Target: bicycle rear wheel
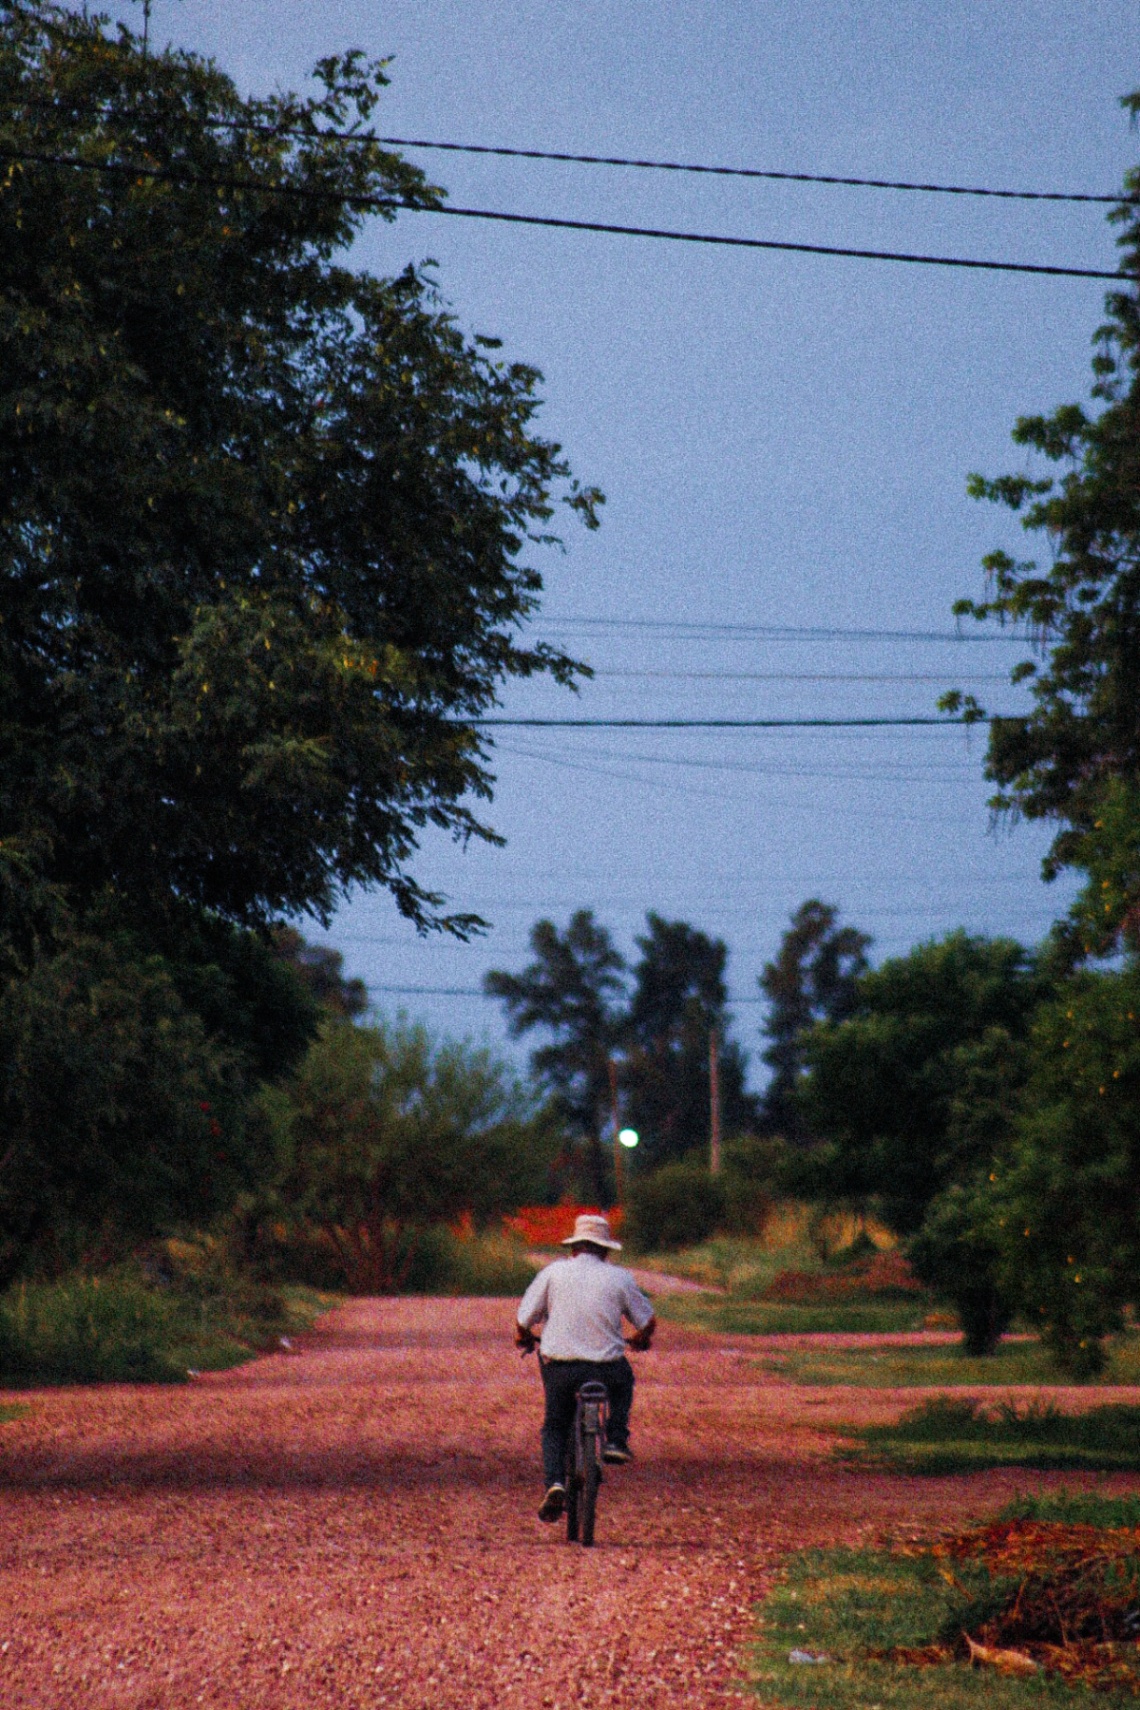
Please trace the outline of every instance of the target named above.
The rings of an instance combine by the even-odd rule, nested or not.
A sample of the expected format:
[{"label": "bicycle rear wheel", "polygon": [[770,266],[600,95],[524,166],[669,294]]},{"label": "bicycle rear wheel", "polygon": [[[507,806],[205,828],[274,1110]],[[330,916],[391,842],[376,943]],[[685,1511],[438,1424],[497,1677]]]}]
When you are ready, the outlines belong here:
[{"label": "bicycle rear wheel", "polygon": [[575,1441],[572,1436],[567,1455],[566,1474],[566,1534],[568,1542],[575,1543],[579,1537],[581,1478],[576,1465]]},{"label": "bicycle rear wheel", "polygon": [[581,1495],[581,1542],[584,1547],[591,1547],[594,1542],[595,1525],[598,1489],[600,1481],[599,1446],[598,1437],[595,1431],[587,1430],[584,1434],[585,1461]]}]

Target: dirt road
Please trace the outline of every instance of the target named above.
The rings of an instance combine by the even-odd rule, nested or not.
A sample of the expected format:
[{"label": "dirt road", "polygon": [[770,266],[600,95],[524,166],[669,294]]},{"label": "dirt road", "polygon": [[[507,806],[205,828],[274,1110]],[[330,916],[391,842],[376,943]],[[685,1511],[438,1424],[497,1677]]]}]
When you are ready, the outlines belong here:
[{"label": "dirt road", "polygon": [[553,1710],[581,1704],[694,1710],[747,1701],[734,1684],[745,1674],[754,1605],[784,1551],[809,1542],[854,1541],[890,1526],[927,1524],[984,1511],[1014,1488],[1009,1475],[918,1481],[851,1471],[833,1462],[821,1422],[889,1412],[904,1397],[887,1392],[798,1390],[731,1342],[663,1327],[658,1349],[638,1360],[634,1465],[606,1477],[595,1550],[568,1547],[560,1530],[537,1523],[539,1390],[536,1368],[509,1349],[511,1303],[490,1301],[354,1301],[324,1320],[296,1349],[177,1389],[113,1387],[33,1393],[28,1418],[0,1428],[0,1701],[7,1710],[177,1710],[201,1704],[223,1710]]}]

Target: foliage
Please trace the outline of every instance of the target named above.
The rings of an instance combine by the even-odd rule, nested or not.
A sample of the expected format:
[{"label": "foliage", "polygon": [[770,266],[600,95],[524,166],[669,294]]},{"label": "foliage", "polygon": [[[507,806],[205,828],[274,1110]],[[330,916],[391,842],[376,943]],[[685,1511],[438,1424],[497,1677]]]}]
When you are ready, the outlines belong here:
[{"label": "foliage", "polygon": [[329,1300],[294,1290],[285,1295],[258,1287],[213,1265],[204,1276],[200,1264],[192,1264],[189,1273],[169,1270],[164,1282],[148,1281],[129,1268],[101,1276],[71,1275],[49,1283],[21,1283],[0,1296],[0,1384],[10,1387],[100,1382],[184,1382],[190,1370],[227,1368],[276,1343],[282,1332],[294,1333],[308,1326]]},{"label": "foliage", "polygon": [[40,962],[27,980],[9,984],[0,996],[0,1119],[4,1140],[0,1164],[0,1264],[10,1277],[37,1247],[46,1261],[105,1257],[122,1242],[149,1236],[165,1223],[208,1218],[229,1204],[259,1162],[247,1148],[238,1095],[241,1083],[231,1052],[207,1038],[201,1019],[182,1004],[165,964],[102,940],[77,938],[67,950]]},{"label": "foliage", "polygon": [[990,1227],[999,1243],[1006,1286],[1068,1370],[1078,1376],[1094,1375],[1104,1363],[1104,1337],[1119,1326],[1122,1306],[1133,1298],[1140,1269],[1140,1129],[1140,968],[1117,973],[1079,976],[1039,1011],[1033,1031],[1031,1069],[1012,1145],[996,1171]]},{"label": "foliage", "polygon": [[647,933],[636,940],[641,956],[633,971],[634,981],[626,1025],[626,1051],[621,1073],[625,1121],[643,1137],[638,1162],[649,1167],[681,1158],[688,1152],[708,1144],[710,1125],[710,1035],[715,1029],[719,1042],[719,1086],[722,1126],[727,1133],[739,1133],[755,1126],[756,1109],[745,1088],[745,1056],[737,1043],[728,1036],[725,944],[681,921],[667,921],[651,910],[647,916]]},{"label": "foliage", "polygon": [[329,946],[309,944],[294,927],[278,926],[272,933],[271,942],[274,955],[295,974],[314,1002],[324,1010],[343,1019],[356,1020],[369,1008],[367,988],[363,980],[344,976],[342,954]]},{"label": "foliage", "polygon": [[989,1202],[989,1185],[974,1180],[966,1184],[952,1182],[929,1205],[921,1227],[906,1247],[917,1274],[943,1297],[953,1301],[963,1335],[962,1351],[969,1358],[994,1354],[1013,1317],[1010,1290],[1000,1285],[1000,1248]]},{"label": "foliage", "polygon": [[744,1132],[754,1126],[755,1105],[745,1088],[746,1058],[729,1033],[725,980],[726,946],[686,923],[647,913],[647,932],[636,940],[640,955],[629,991],[627,964],[590,910],[576,911],[564,933],[548,920],[537,922],[529,937],[535,960],[519,975],[494,970],[485,977],[486,991],[504,1001],[513,1035],[543,1029],[551,1039],[532,1053],[532,1071],[555,1098],[571,1128],[586,1139],[589,1168],[575,1189],[603,1203],[612,1196],[612,1173],[601,1139],[617,1108],[619,1121],[636,1128],[642,1139],[637,1163],[650,1168],[708,1144],[710,1125],[709,1036],[715,1028],[719,1039],[721,1114],[728,1134]]},{"label": "foliage", "polygon": [[[1041,1676],[1010,1678],[948,1660],[944,1651],[934,1662],[929,1649],[951,1630],[960,1631],[981,1606],[991,1608],[1000,1594],[983,1563],[957,1563],[951,1580],[941,1575],[926,1550],[842,1549],[799,1551],[785,1564],[778,1583],[762,1605],[760,1639],[752,1677],[763,1702],[812,1710],[863,1710],[872,1703],[885,1710],[1017,1710],[1023,1707],[1071,1702],[1070,1692]],[[792,1661],[793,1655],[823,1656],[827,1661],[813,1664]]]},{"label": "foliage", "polygon": [[[1136,808],[1140,795],[1140,352],[1140,300],[1134,282],[1140,261],[1139,169],[1126,175],[1123,200],[1109,217],[1120,225],[1121,270],[1128,282],[1106,298],[1107,319],[1095,335],[1093,410],[1069,403],[1048,416],[1022,417],[1014,427],[1014,441],[1064,469],[1058,478],[1024,473],[992,479],[971,476],[971,495],[1001,504],[1020,516],[1025,530],[1045,536],[1049,557],[1046,568],[996,550],[985,559],[988,592],[982,601],[962,600],[954,609],[964,616],[1025,624],[1039,644],[1037,655],[1014,667],[1013,681],[1030,681],[1035,704],[1029,715],[991,722],[986,774],[999,786],[992,804],[998,812],[1060,823],[1043,868],[1049,879],[1066,866],[1085,870],[1089,881],[1075,913],[1073,941],[1077,954],[1103,954],[1124,937],[1135,944],[1140,915],[1140,868],[1136,863]],[[985,715],[972,698],[955,692],[941,704],[975,719]],[[1140,112],[1140,94],[1124,100],[1134,117]]]},{"label": "foliage", "polygon": [[723,1299],[704,1294],[670,1296],[659,1301],[658,1315],[703,1332],[739,1336],[843,1334],[880,1335],[913,1332],[922,1328],[922,1303],[860,1301],[810,1305],[783,1304],[742,1297]]},{"label": "foliage", "polygon": [[802,1111],[795,1096],[805,1069],[803,1039],[808,1028],[821,1021],[842,1021],[854,1006],[858,979],[866,970],[870,938],[853,927],[838,927],[838,908],[811,898],[795,912],[775,959],[766,965],[758,980],[770,1006],[763,1030],[771,1042],[763,1056],[774,1072],[762,1102],[765,1127],[796,1141],[806,1138]]},{"label": "foliage", "polygon": [[525,1251],[518,1241],[489,1230],[468,1235],[458,1235],[445,1226],[417,1231],[414,1256],[404,1287],[406,1292],[459,1297],[516,1297],[522,1294],[535,1275],[535,1266],[527,1260]]},{"label": "foliage", "polygon": [[[520,647],[515,631],[537,605],[541,578],[520,556],[547,532],[556,494],[592,524],[599,495],[575,487],[557,446],[533,434],[539,374],[460,332],[424,269],[380,280],[338,261],[371,209],[390,219],[401,205],[434,205],[441,193],[366,131],[386,75],[354,53],[320,62],[315,96],[245,99],[215,64],[172,50],[147,54],[131,32],[39,0],[13,0],[0,15],[0,140],[16,152],[0,182],[0,616],[0,904],[5,942],[26,951],[61,907],[82,913],[108,892],[136,911],[163,914],[175,901],[248,925],[307,911],[325,919],[350,886],[384,885],[413,920],[439,922],[441,899],[422,891],[407,867],[422,827],[491,838],[468,804],[491,791],[484,744],[468,721],[491,705],[506,679],[546,672],[568,684],[575,665],[547,646]],[[361,142],[347,149],[331,133],[351,127]]]},{"label": "foliage", "polygon": [[1140,1407],[1112,1403],[1075,1414],[1065,1414],[1051,1404],[1004,1402],[992,1405],[969,1399],[939,1397],[920,1404],[892,1424],[863,1426],[846,1433],[858,1439],[863,1448],[851,1452],[857,1457],[913,1473],[942,1474],[1006,1465],[1045,1468],[1078,1468],[1108,1470],[1140,1470]]},{"label": "foliage", "polygon": [[1004,1518],[926,1543],[913,1539],[873,1550],[811,1550],[792,1557],[763,1610],[763,1635],[756,1681],[767,1699],[825,1710],[852,1710],[870,1703],[907,1710],[989,1704],[1003,1706],[1072,1702],[1073,1688],[1098,1690],[1111,1702],[1133,1701],[1140,1687],[1135,1639],[1135,1610],[1140,1573],[1137,1532],[1110,1520],[1111,1510],[1100,1508],[1100,1517],[1077,1523]]},{"label": "foliage", "polygon": [[809,1072],[801,1094],[810,1127],[827,1145],[807,1160],[800,1184],[824,1196],[878,1205],[887,1224],[904,1236],[917,1237],[912,1250],[921,1276],[953,1300],[973,1352],[992,1350],[1008,1319],[1009,1307],[1001,1286],[996,1244],[973,1214],[991,1175],[995,1152],[1006,1142],[1026,1068],[1026,1034],[1049,977],[1013,940],[989,940],[957,932],[888,961],[859,978],[852,1014],[843,1022],[818,1024],[805,1038]]},{"label": "foliage", "polygon": [[460,1042],[435,1042],[423,1027],[404,1023],[359,1027],[329,1019],[290,1083],[265,1093],[265,1110],[286,1160],[280,1195],[288,1220],[317,1227],[336,1250],[349,1287],[357,1293],[389,1292],[407,1282],[415,1262],[418,1231],[471,1213],[478,1220],[506,1210],[530,1197],[550,1151],[547,1121],[530,1096],[489,1053]]},{"label": "foliage", "polygon": [[491,970],[485,977],[486,991],[504,1002],[514,1038],[539,1027],[551,1035],[551,1042],[533,1051],[531,1068],[542,1087],[554,1097],[566,1120],[587,1139],[590,1188],[600,1204],[610,1197],[601,1134],[609,1114],[611,1095],[611,1065],[624,1033],[624,962],[606,929],[597,923],[591,910],[578,910],[563,933],[549,920],[539,920],[529,933],[534,960],[520,975]]},{"label": "foliage", "polygon": [[725,1196],[721,1179],[711,1176],[704,1161],[682,1160],[664,1165],[652,1173],[635,1177],[628,1193],[625,1228],[633,1245],[643,1250],[666,1251],[699,1243],[711,1236],[724,1222]]},{"label": "foliage", "polygon": [[[884,1389],[1031,1386],[1055,1384],[1057,1376],[1051,1354],[1035,1339],[1005,1340],[993,1354],[982,1357],[965,1355],[960,1345],[890,1346],[839,1349],[817,1348],[773,1356],[771,1367],[797,1384],[880,1388]],[[1097,1383],[1134,1386],[1140,1383],[1140,1345],[1130,1337],[1113,1346],[1110,1369]]]}]

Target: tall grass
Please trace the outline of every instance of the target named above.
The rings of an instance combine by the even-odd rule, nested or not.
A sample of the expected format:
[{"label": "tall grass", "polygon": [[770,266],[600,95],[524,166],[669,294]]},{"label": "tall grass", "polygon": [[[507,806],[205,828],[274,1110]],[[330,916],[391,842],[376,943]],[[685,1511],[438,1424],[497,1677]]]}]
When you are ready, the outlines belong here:
[{"label": "tall grass", "polygon": [[186,1378],[186,1363],[176,1364],[174,1345],[180,1338],[176,1303],[137,1281],[76,1278],[52,1283],[21,1284],[0,1298],[0,1383],[8,1387],[44,1383],[65,1384],[97,1381],[170,1382]]},{"label": "tall grass", "polygon": [[305,1329],[334,1298],[303,1287],[270,1288],[233,1267],[222,1241],[205,1236],[192,1241],[166,1241],[151,1249],[141,1261],[100,1276],[77,1274],[49,1282],[22,1282],[0,1296],[0,1387],[99,1382],[163,1383],[184,1381],[190,1370],[225,1369],[277,1344],[281,1335]]}]

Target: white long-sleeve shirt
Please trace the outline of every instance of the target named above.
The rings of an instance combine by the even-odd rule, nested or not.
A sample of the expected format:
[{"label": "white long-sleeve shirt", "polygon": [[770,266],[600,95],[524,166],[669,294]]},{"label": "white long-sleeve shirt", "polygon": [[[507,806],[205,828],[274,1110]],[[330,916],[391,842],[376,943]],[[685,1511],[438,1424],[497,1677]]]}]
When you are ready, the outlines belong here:
[{"label": "white long-sleeve shirt", "polygon": [[554,1360],[613,1361],[625,1355],[621,1321],[627,1317],[638,1330],[645,1327],[654,1316],[652,1304],[637,1285],[631,1273],[588,1253],[582,1253],[553,1262],[538,1273],[527,1289],[518,1307],[518,1323],[529,1329],[543,1322],[540,1344],[543,1357]]}]

